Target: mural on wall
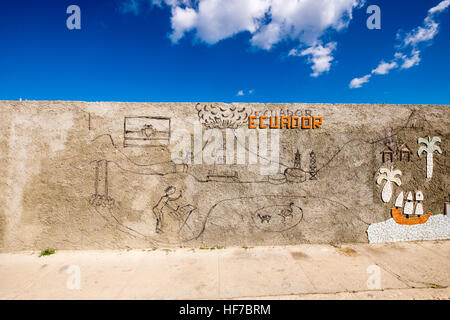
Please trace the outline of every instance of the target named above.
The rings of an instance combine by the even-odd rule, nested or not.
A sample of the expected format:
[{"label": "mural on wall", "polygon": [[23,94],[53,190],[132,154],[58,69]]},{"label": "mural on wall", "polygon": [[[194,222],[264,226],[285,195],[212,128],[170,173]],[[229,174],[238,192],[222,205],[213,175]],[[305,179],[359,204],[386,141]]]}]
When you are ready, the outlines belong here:
[{"label": "mural on wall", "polygon": [[[426,223],[432,213],[424,214],[423,203],[424,197],[422,191],[417,191],[415,194],[415,203],[413,200],[413,196],[412,192],[408,192],[406,200],[403,207],[403,191],[402,191],[397,198],[394,205],[396,208],[391,210],[392,216],[396,223],[403,225],[413,225]],[[402,213],[402,209],[398,208],[403,208],[403,215]]]},{"label": "mural on wall", "polygon": [[[236,209],[244,210],[247,206],[253,209],[242,213],[232,211],[242,219],[239,227],[250,226],[257,232],[276,234],[284,237],[293,232],[301,232],[305,212],[312,214],[308,209],[315,206],[326,207],[325,212],[332,212],[336,206],[346,211],[350,209],[332,199],[317,197],[317,200],[300,201],[296,196],[260,196],[270,189],[276,193],[287,187],[284,192],[297,190],[296,184],[314,183],[318,181],[319,172],[326,169],[339,160],[339,154],[345,150],[347,144],[329,152],[328,159],[321,160],[317,155],[320,150],[310,148],[296,149],[290,157],[290,164],[279,164],[279,173],[263,176],[253,173],[244,166],[227,165],[217,161],[206,170],[204,165],[188,164],[187,160],[178,166],[172,160],[160,161],[161,155],[170,155],[171,119],[164,117],[150,116],[124,117],[123,148],[117,145],[110,134],[101,134],[91,141],[95,151],[92,155],[94,191],[89,201],[93,211],[127,235],[141,239],[155,245],[163,243],[186,243],[203,239],[205,232],[212,232],[217,226],[231,222],[234,218],[225,213],[232,208],[224,208],[220,217],[216,209],[221,203],[248,200]],[[246,125],[252,108],[221,104],[196,104],[195,109],[201,122],[205,129],[236,129]],[[128,204],[133,198],[132,194],[124,194],[119,191],[126,186],[112,183],[110,167],[114,167],[114,176],[127,175],[131,180],[134,175],[139,182],[144,178],[159,186],[154,190],[147,190],[152,196],[141,216],[141,225],[130,221],[128,216],[122,212],[132,212]],[[242,187],[246,196],[238,201],[229,196]],[[210,194],[193,202],[192,193],[193,189],[198,194]],[[206,149],[210,143],[209,138],[204,141],[202,151]],[[119,190],[118,195],[113,196],[110,189]],[[185,181],[179,186],[169,181]],[[302,152],[307,155],[302,166]],[[247,145],[243,145],[246,152],[251,153]],[[211,188],[217,188],[216,192],[210,193]],[[357,219],[362,220],[352,213],[348,213]],[[287,145],[296,142],[288,140]],[[191,154],[189,159],[193,159],[195,155]],[[259,204],[253,201],[259,198]],[[139,154],[146,154],[145,159]]]},{"label": "mural on wall", "polygon": [[124,117],[124,147],[150,147],[167,146],[170,140],[171,126],[171,119],[166,117],[156,117],[141,116],[137,117]]},{"label": "mural on wall", "polygon": [[[379,139],[363,140],[358,137],[330,147],[324,143],[306,144],[314,134],[320,135],[321,131],[309,133],[308,139],[304,139],[302,131],[280,130],[284,148],[280,151],[279,172],[275,174],[261,175],[247,165],[225,164],[222,157],[226,152],[224,143],[220,144],[221,149],[214,152],[215,162],[209,166],[188,161],[196,157],[192,151],[182,164],[176,164],[170,159],[161,162],[161,153],[169,157],[171,150],[172,118],[150,115],[124,117],[123,149],[116,145],[111,135],[101,135],[94,139],[93,144],[102,139],[108,147],[91,161],[94,165],[94,192],[90,199],[90,205],[106,219],[130,236],[143,239],[151,244],[172,243],[190,244],[197,241],[201,242],[226,244],[228,240],[238,236],[243,239],[253,237],[264,238],[261,234],[280,240],[306,236],[308,240],[317,237],[325,220],[332,231],[340,220],[350,225],[359,223],[367,232],[369,242],[398,241],[416,239],[433,239],[448,237],[447,216],[434,215],[426,210],[427,201],[422,190],[412,189],[404,181],[412,181],[411,171],[420,165],[420,157],[427,152],[426,167],[427,179],[431,179],[433,172],[433,152],[443,154],[438,144],[442,141],[440,137],[419,138],[417,154],[408,146],[413,145],[414,140],[401,135],[404,130],[424,130],[427,124],[423,117],[412,112],[405,125],[384,129],[384,136]],[[329,183],[321,180],[322,176],[328,178],[331,172],[336,179],[354,178],[344,171],[335,169],[344,163],[360,163],[363,153],[354,152],[375,143],[383,146],[375,156],[382,165],[377,170],[376,183],[379,187],[383,209],[393,217],[388,220],[376,223],[367,216],[363,216],[341,201],[342,195],[351,193],[347,187],[342,187],[339,195],[333,191],[341,187],[338,183],[329,194],[321,194],[320,188]],[[255,110],[247,105],[214,103],[198,103],[192,107],[204,130],[219,129],[224,135],[227,130],[236,135],[236,130],[248,127],[248,118]],[[121,214],[121,210],[132,211],[128,206],[133,197],[129,194],[127,201],[111,194],[111,187],[115,190],[121,186],[111,185],[110,170],[111,166],[118,169],[117,174],[125,174],[144,178],[156,186],[147,192],[151,195],[138,223],[129,221],[127,216]],[[240,144],[247,154],[260,158],[260,154],[254,154],[245,140],[241,141],[236,137],[235,144]],[[212,138],[203,138],[201,152],[211,148]],[[141,149],[145,160],[139,160]],[[195,139],[192,131],[189,139]]]},{"label": "mural on wall", "polygon": [[402,161],[410,162],[411,161],[411,157],[413,153],[406,143],[404,143],[394,152],[390,145],[386,145],[380,153],[382,156],[382,162],[384,163],[389,162],[393,163],[396,160],[401,162]]},{"label": "mural on wall", "polygon": [[[8,153],[7,162],[18,154],[33,154],[17,161],[28,175],[21,180],[23,193],[16,192],[20,187],[10,187],[6,197],[17,201],[10,204],[11,212],[23,208],[23,221],[34,221],[37,230],[45,230],[45,235],[36,233],[26,238],[19,233],[8,245],[25,246],[53,244],[54,238],[58,247],[109,248],[139,247],[241,245],[286,245],[302,243],[325,243],[410,240],[444,238],[449,232],[447,217],[441,215],[448,200],[448,169],[446,154],[449,135],[445,120],[446,109],[439,107],[431,113],[429,107],[418,108],[413,114],[410,106],[377,106],[369,110],[365,107],[352,105],[308,105],[195,103],[183,104],[131,104],[71,103],[70,110],[74,120],[63,139],[60,150],[52,151],[55,124],[38,143],[30,137],[44,130],[29,119],[30,130],[23,129],[23,120],[5,131],[17,147],[14,136],[25,136],[30,143],[25,151],[13,149]],[[309,115],[323,116],[323,125],[315,130],[247,128],[249,115],[304,115],[307,109]],[[18,109],[13,112],[30,113],[37,106],[44,108],[45,119],[51,119],[61,108],[36,102],[26,110]],[[261,153],[259,133],[267,129],[267,153]],[[265,175],[260,171],[264,161],[276,164],[276,170]],[[230,163],[226,158],[229,145],[234,149],[234,162]],[[191,143],[190,149],[180,149],[177,144],[184,140]],[[279,140],[279,147],[271,147],[273,133]],[[222,135],[221,149],[215,149],[216,137]],[[240,163],[236,160],[238,152],[245,153]],[[16,178],[10,174],[11,186],[15,186]],[[227,145],[227,134],[234,139]],[[205,163],[205,157],[216,161]]]},{"label": "mural on wall", "polygon": [[[237,234],[245,237],[254,236],[264,237],[265,241],[271,241],[287,237],[297,230],[304,231],[311,222],[305,223],[305,216],[309,216],[310,220],[321,219],[314,214],[318,205],[326,206],[329,210],[349,210],[344,205],[331,199],[292,193],[290,194],[264,194],[252,196],[246,196],[230,198],[225,198],[214,203],[208,211],[203,226],[201,233],[192,240],[201,239],[208,242],[215,240],[221,245],[225,245],[231,241],[236,239]],[[215,239],[218,234],[225,238],[219,240]],[[312,208],[311,212],[305,208]]]},{"label": "mural on wall", "polygon": [[[162,211],[170,222],[168,225],[173,226],[175,220],[178,225],[177,233],[188,227],[188,219],[192,213],[196,208],[187,204],[172,209],[169,202],[173,200],[171,195],[175,187],[168,187],[167,192],[160,197],[160,202],[153,207],[153,213],[157,224],[156,228],[157,232],[153,230],[140,230],[128,225],[121,216],[122,212],[125,208],[121,204],[121,199],[113,198],[111,190],[115,187],[116,193],[120,193],[120,190],[123,186],[116,185],[112,187],[110,170],[112,166],[116,171],[115,175],[122,174],[126,174],[138,177],[161,177],[170,176],[178,173],[185,174],[187,165],[183,164],[177,165],[171,160],[162,161],[153,159],[146,163],[140,163],[131,158],[128,154],[115,143],[113,137],[109,134],[103,134],[96,137],[92,140],[91,145],[96,152],[92,154],[86,154],[86,156],[95,158],[88,163],[93,169],[94,193],[89,197],[90,210],[101,217],[120,231],[132,237],[143,239],[154,246],[160,243],[158,237],[154,237],[156,233],[163,232],[165,226]],[[166,146],[162,145],[160,150],[158,150],[158,154],[170,154]],[[139,117],[140,121],[146,121],[145,119],[155,119],[155,117]],[[162,120],[167,123],[167,119],[162,119],[158,118],[157,120]],[[128,145],[123,148],[129,147],[134,145]],[[145,145],[135,145],[141,147]]]},{"label": "mural on wall", "polygon": [[418,156],[420,157],[423,152],[427,153],[426,158],[426,177],[427,179],[431,179],[433,174],[433,152],[436,151],[441,154],[442,154],[441,148],[435,144],[441,141],[440,137],[434,137],[432,138],[430,137],[427,138],[429,139],[421,138],[418,139],[418,144],[422,146],[420,146],[418,150]]},{"label": "mural on wall", "polygon": [[[303,210],[297,205],[292,201],[288,204],[282,205],[273,205],[260,208],[252,214],[252,218],[254,223],[256,227],[262,230],[272,232],[281,232],[286,231],[298,225],[301,221],[303,217]],[[259,222],[255,217],[260,218]]]},{"label": "mural on wall", "polygon": [[[425,213],[424,207],[425,197],[422,191],[418,190],[414,192],[410,191],[406,192],[406,200],[404,191],[400,191],[395,200],[394,208],[390,208],[391,218],[383,222],[371,224],[367,230],[368,238],[370,243],[423,240],[450,239],[450,219],[448,215]],[[430,136],[426,138],[418,138],[419,147],[417,151],[419,159],[424,152],[427,154],[426,161],[426,180],[430,180],[433,175],[433,154],[436,150],[439,154],[442,154],[441,148],[435,144],[441,143],[441,138],[436,136],[432,138]],[[387,204],[390,203],[393,192],[391,185],[394,181],[398,186],[402,185],[400,179],[394,176],[402,174],[401,170],[394,170],[392,166],[391,169],[381,168],[379,176],[376,183],[380,185],[382,181],[387,180],[382,191],[382,201]],[[406,161],[409,164],[412,160],[413,151],[404,142],[397,150],[396,155],[391,147],[387,146],[381,151],[382,157],[382,162]],[[415,122],[413,126],[404,126],[409,129],[424,129],[424,119],[415,117]],[[403,174],[409,175],[408,179],[419,179],[419,177],[411,177],[408,170],[403,172]]]},{"label": "mural on wall", "polygon": [[[183,196],[183,190],[169,183],[164,187],[151,207],[152,215],[155,222],[154,229],[142,233],[119,221],[114,213],[116,202],[108,191],[108,163],[116,165],[122,170],[139,175],[162,177],[170,176],[187,179],[192,178],[195,184],[189,187],[198,190],[203,189],[202,185],[215,187],[223,191],[225,185],[248,187],[252,185],[272,188],[317,181],[319,172],[337,160],[345,145],[332,154],[324,166],[318,166],[316,150],[301,151],[298,147],[291,157],[291,165],[280,165],[280,174],[250,178],[249,172],[235,166],[228,166],[219,161],[214,162],[203,177],[199,166],[184,164],[180,170],[173,162],[169,161],[160,169],[161,163],[147,164],[134,164],[125,153],[117,148],[111,138],[112,144],[117,151],[114,159],[95,160],[95,191],[91,201],[92,206],[107,206],[113,217],[121,226],[135,232],[149,241],[161,241],[161,237],[179,236],[181,240],[187,243],[194,240],[204,239],[205,233],[222,225],[222,229],[235,218],[217,215],[217,209],[223,202],[236,201],[240,202],[248,199],[248,203],[236,206],[236,210],[242,209],[249,205],[257,195],[234,199],[226,197],[227,191],[221,196],[222,192],[214,193],[215,202],[203,201],[202,205],[194,204]],[[251,205],[257,209],[247,213],[236,213],[242,220],[241,225],[251,224],[261,232],[288,234],[294,230],[301,230],[305,212],[305,203],[292,198],[283,198],[274,198],[276,203],[262,203]],[[381,152],[382,163],[391,163],[390,167],[381,167],[376,182],[381,188],[381,201],[386,204],[391,203],[395,193],[395,186],[402,186],[402,176],[406,173],[394,167],[394,163],[413,164],[413,152],[408,145],[396,136],[397,132],[390,128],[388,140],[384,139],[385,145]],[[138,146],[143,147],[163,147],[170,153],[170,119],[162,117],[143,116],[139,117],[125,117],[124,126],[124,147]],[[205,129],[229,129],[234,130],[247,125],[248,117],[252,112],[250,108],[223,104],[197,104],[195,107],[198,117]],[[404,191],[400,191],[390,212],[394,224],[409,227],[435,223],[437,218],[431,219],[431,213],[424,214],[424,197],[421,191],[407,192],[405,201]],[[427,178],[432,176],[433,151],[442,152],[436,143],[441,141],[439,137],[419,139],[419,144],[424,143],[417,152],[419,157],[423,152],[427,152]],[[369,241],[376,241],[376,224],[371,224],[361,221],[369,226],[367,230]],[[302,152],[306,152],[307,164],[303,170],[302,161]],[[389,235],[378,236],[378,241],[389,241]],[[210,140],[204,141],[203,150],[208,147]],[[234,205],[221,210],[231,211]],[[381,233],[386,233],[390,229],[385,227]],[[103,186],[104,191],[100,191],[99,185]],[[248,147],[244,146],[247,152],[251,152]]]},{"label": "mural on wall", "polygon": [[236,129],[240,127],[244,127],[248,125],[248,117],[252,114],[252,110],[245,106],[237,106],[233,104],[223,104],[215,103],[209,104],[205,103],[205,104],[198,103],[195,107],[197,111],[200,122],[207,128],[211,129],[215,128],[222,129]]}]

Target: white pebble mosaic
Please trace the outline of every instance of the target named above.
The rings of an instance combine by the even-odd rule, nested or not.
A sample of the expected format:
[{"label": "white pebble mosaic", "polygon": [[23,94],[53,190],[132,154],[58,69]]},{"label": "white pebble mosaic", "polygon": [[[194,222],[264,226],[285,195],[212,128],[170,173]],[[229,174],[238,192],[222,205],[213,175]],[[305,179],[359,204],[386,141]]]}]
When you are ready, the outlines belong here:
[{"label": "white pebble mosaic", "polygon": [[431,215],[427,222],[423,224],[411,225],[401,225],[395,222],[393,218],[391,218],[383,222],[372,224],[367,228],[369,243],[381,243],[388,242],[409,241],[432,240],[439,240],[450,239],[450,215]]}]

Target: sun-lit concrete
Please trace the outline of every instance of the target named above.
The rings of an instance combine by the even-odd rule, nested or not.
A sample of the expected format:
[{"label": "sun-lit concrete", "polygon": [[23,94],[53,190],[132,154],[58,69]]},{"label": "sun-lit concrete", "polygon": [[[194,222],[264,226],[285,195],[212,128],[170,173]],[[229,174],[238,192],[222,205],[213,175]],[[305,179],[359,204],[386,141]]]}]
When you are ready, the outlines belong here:
[{"label": "sun-lit concrete", "polygon": [[[278,247],[191,249],[108,251],[58,251],[51,256],[38,257],[39,252],[25,252],[10,254],[0,254],[0,299],[299,299],[450,299],[450,241],[418,242],[370,245],[366,244],[333,245],[305,245]],[[79,274],[80,289],[76,289]]]}]

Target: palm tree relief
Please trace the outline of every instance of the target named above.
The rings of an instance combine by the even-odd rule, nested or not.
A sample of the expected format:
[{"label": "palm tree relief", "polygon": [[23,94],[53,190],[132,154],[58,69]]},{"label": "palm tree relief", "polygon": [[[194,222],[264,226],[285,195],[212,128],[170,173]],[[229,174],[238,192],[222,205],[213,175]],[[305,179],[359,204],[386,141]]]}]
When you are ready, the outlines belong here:
[{"label": "palm tree relief", "polygon": [[418,156],[420,157],[423,152],[427,152],[426,163],[426,176],[427,180],[432,178],[433,170],[433,152],[436,151],[441,154],[442,154],[440,147],[435,145],[438,141],[440,144],[441,140],[440,137],[436,137],[430,138],[432,137],[428,137],[428,140],[424,138],[419,138],[418,140],[418,144],[425,144],[425,146],[423,145],[419,147],[418,152]]},{"label": "palm tree relief", "polygon": [[380,174],[377,179],[377,184],[381,184],[385,179],[386,181],[382,190],[382,194],[381,194],[383,202],[387,203],[391,200],[393,193],[392,183],[396,183],[399,187],[401,185],[401,181],[399,177],[397,177],[397,175],[401,176],[402,172],[399,170],[394,170],[392,166],[390,167],[392,168],[382,168],[379,170]]}]

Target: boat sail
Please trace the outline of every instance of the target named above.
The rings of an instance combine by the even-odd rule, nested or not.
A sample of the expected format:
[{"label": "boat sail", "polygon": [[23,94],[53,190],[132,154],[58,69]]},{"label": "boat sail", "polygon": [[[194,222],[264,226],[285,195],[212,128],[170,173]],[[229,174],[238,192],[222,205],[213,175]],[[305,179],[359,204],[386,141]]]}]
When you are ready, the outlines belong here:
[{"label": "boat sail", "polygon": [[416,215],[420,216],[424,214],[423,209],[423,205],[421,203],[417,203],[419,204],[416,204],[415,211],[415,215]]},{"label": "boat sail", "polygon": [[414,211],[414,206],[413,197],[411,192],[409,192],[407,196],[407,201],[404,206],[403,213],[403,214],[408,215],[412,215]]},{"label": "boat sail", "polygon": [[398,196],[395,201],[395,206],[396,208],[400,208],[403,207],[403,203],[404,195],[403,190]]},{"label": "boat sail", "polygon": [[417,202],[415,209],[415,215],[422,216],[424,213],[423,206],[421,201],[423,201],[424,197],[422,192],[421,191],[417,191],[415,197],[415,199]]},{"label": "boat sail", "polygon": [[[403,215],[401,210],[403,203],[403,191],[399,194],[395,202],[396,209],[392,209],[391,212],[394,219],[398,224],[406,225],[410,225],[421,224],[425,223],[431,215],[431,213],[425,214],[424,215],[424,211],[422,202],[424,199],[423,193],[420,191],[415,192],[415,201],[413,201],[413,192],[408,192],[405,203],[403,209]],[[414,214],[418,217],[411,217],[409,216]]]}]

